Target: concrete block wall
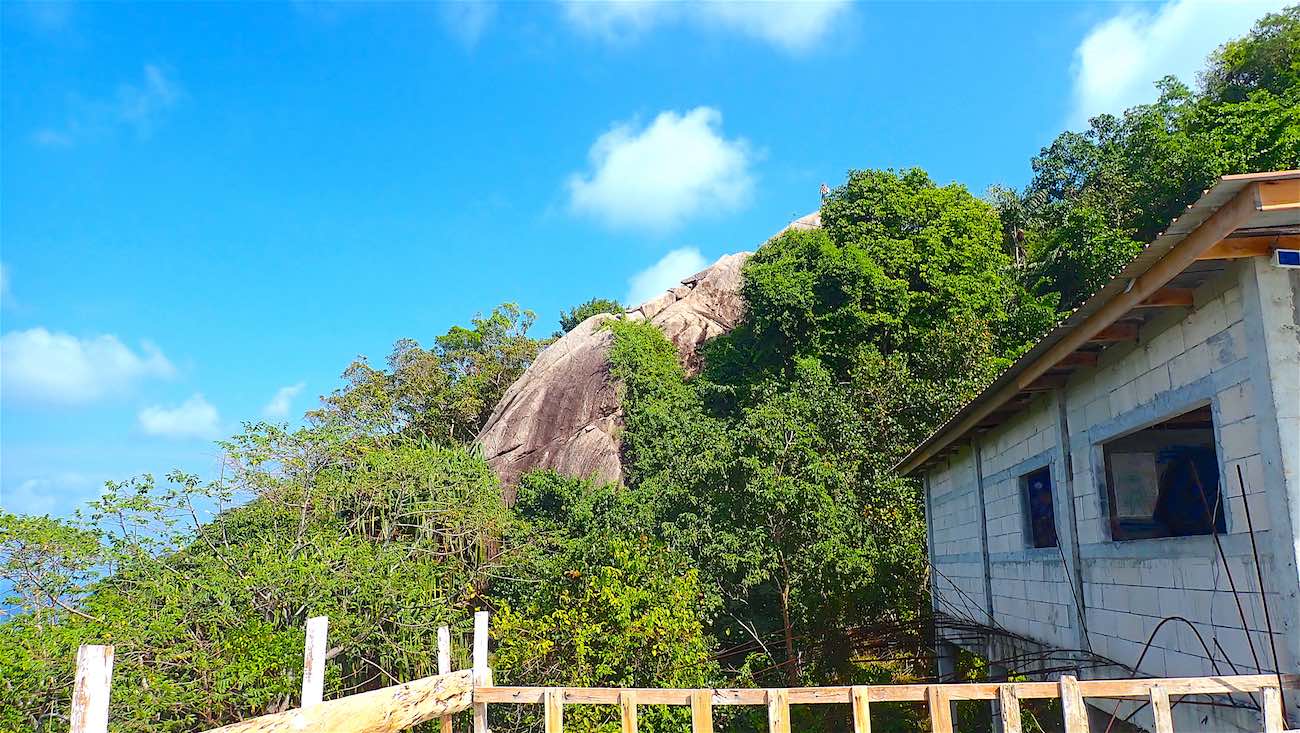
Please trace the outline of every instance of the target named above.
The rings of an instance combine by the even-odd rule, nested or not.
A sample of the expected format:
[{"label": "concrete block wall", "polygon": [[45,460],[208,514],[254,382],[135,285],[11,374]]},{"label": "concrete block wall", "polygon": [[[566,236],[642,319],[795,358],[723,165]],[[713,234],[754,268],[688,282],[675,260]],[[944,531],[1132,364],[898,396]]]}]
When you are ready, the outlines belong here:
[{"label": "concrete block wall", "polygon": [[947,469],[929,477],[928,506],[931,542],[931,558],[935,569],[933,581],[935,609],[986,624],[989,619],[984,580],[982,545],[979,521],[978,495],[973,451],[964,450],[949,461]]},{"label": "concrete block wall", "polygon": [[[1062,650],[1076,647],[1081,639],[1066,558],[1076,549],[1087,638],[1094,652],[1157,677],[1300,669],[1300,583],[1296,529],[1300,522],[1300,274],[1280,274],[1261,260],[1230,263],[1225,272],[1197,289],[1191,310],[1169,309],[1143,327],[1138,343],[1108,347],[1097,367],[1078,371],[1062,391],[1038,398],[1013,419],[978,438],[988,553],[982,553],[976,454],[970,445],[928,474],[933,560],[952,580],[935,607],[948,612],[970,606],[969,619],[984,623],[989,617],[980,605],[989,592],[997,624]],[[1102,443],[1207,404],[1214,418],[1227,532],[1219,537],[1225,562],[1212,536],[1111,541]],[[1019,477],[1042,466],[1051,466],[1060,549],[1030,547]],[[1246,513],[1249,509],[1275,634],[1268,638]],[[1223,711],[1212,713],[1222,730],[1234,730],[1251,717]],[[1085,675],[1127,675],[1120,668]],[[1066,449],[1074,473],[1066,477]],[[1216,709],[1197,706],[1184,715]],[[1071,519],[1079,544],[1072,545]],[[1160,623],[1173,615],[1187,620]]]},{"label": "concrete block wall", "polygon": [[[1247,528],[1246,501],[1257,533],[1267,530],[1269,523],[1262,455],[1239,274],[1233,267],[1228,274],[1198,288],[1192,310],[1172,311],[1144,326],[1136,345],[1108,348],[1097,368],[1077,374],[1064,391],[1074,467],[1073,480],[1089,638],[1094,652],[1129,665],[1139,665],[1143,675],[1176,676],[1256,671],[1273,667]],[[1228,535],[1219,537],[1228,563],[1222,562],[1213,537],[1203,536],[1111,542],[1102,443],[1208,403],[1214,417]],[[1245,630],[1227,577],[1232,574],[1246,619]],[[1181,615],[1194,625],[1201,638],[1181,621],[1168,622],[1156,632],[1160,619]],[[1271,556],[1266,542],[1260,547],[1267,580]],[[1240,465],[1246,483],[1244,500],[1235,471]],[[1142,656],[1143,644],[1152,637],[1150,649]],[[1270,610],[1282,599],[1272,597]]]}]

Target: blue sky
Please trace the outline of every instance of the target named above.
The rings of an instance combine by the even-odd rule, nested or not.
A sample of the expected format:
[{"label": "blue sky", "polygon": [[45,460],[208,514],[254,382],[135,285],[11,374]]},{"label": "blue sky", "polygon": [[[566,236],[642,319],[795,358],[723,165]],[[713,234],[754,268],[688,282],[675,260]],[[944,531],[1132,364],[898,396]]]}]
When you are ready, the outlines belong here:
[{"label": "blue sky", "polygon": [[1168,72],[1191,81],[1205,53],[1278,5],[1183,2],[1161,4],[639,4],[635,3],[283,4],[4,4],[0,82],[0,506],[12,511],[65,515],[109,480],[178,467],[210,476],[219,459],[212,440],[262,416],[291,421],[338,385],[338,374],[357,354],[381,361],[396,338],[430,339],[503,300],[536,310],[539,336],[554,330],[559,310],[596,295],[637,300],[726,253],[752,248],[792,218],[816,208],[819,183],[838,184],[850,168],[922,166],[941,182],[960,181],[975,190],[1027,182],[1030,157],[1064,128],[1152,97],[1151,81]]}]

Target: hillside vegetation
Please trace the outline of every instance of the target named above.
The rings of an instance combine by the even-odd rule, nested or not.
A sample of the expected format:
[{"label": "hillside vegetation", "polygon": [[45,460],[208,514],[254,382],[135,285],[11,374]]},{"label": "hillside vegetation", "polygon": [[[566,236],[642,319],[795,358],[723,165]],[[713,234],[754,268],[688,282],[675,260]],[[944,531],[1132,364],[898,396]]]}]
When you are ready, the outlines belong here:
[{"label": "hillside vegetation", "polygon": [[[923,678],[928,592],[922,500],[917,482],[891,474],[892,464],[1122,265],[1221,174],[1300,167],[1300,9],[1292,7],[1212,55],[1196,89],[1165,78],[1156,103],[1093,119],[1087,131],[1062,133],[1032,161],[1033,180],[1023,192],[995,188],[983,199],[957,184],[938,185],[923,170],[853,170],[822,204],[823,229],[788,233],[762,247],[744,269],[747,316],[738,328],[706,345],[704,372],[688,379],[667,340],[651,325],[615,320],[612,361],[623,386],[625,486],[597,485],[543,471],[524,475],[514,507],[470,442],[502,394],[546,344],[527,335],[535,316],[510,303],[436,338],[431,348],[400,341],[382,367],[359,360],[344,372],[344,384],[296,429],[258,422],[222,444],[229,461],[215,481],[177,473],[114,483],[76,522],[0,513],[0,576],[12,583],[19,612],[0,623],[0,730],[66,730],[75,651],[79,643],[114,643],[113,730],[196,731],[296,704],[306,617],[330,616],[329,698],[436,673],[436,628],[448,623],[465,639],[473,610],[492,609],[497,684],[704,686],[848,684]],[[617,730],[617,711],[582,706],[565,713],[574,731]],[[919,710],[881,705],[877,730],[917,730]],[[499,705],[491,726],[502,733],[537,725],[530,712]],[[803,707],[796,727],[835,730],[844,711]],[[687,712],[645,709],[646,731],[680,730]],[[719,710],[719,725],[762,730],[761,711]],[[595,298],[562,315],[562,330],[618,304]]]}]

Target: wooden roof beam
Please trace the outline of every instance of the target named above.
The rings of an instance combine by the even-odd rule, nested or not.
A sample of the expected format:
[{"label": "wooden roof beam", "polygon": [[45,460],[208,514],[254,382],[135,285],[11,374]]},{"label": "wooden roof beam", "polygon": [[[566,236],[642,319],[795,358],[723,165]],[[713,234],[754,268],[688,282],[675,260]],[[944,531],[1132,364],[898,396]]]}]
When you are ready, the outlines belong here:
[{"label": "wooden roof beam", "polygon": [[1262,256],[1270,256],[1274,249],[1285,249],[1300,248],[1300,235],[1256,235],[1244,237],[1236,237],[1224,239],[1197,256],[1197,260],[1235,259]]},{"label": "wooden roof beam", "polygon": [[1110,343],[1136,341],[1139,333],[1139,324],[1129,321],[1119,321],[1104,327],[1097,331],[1086,340],[1090,343]]},{"label": "wooden roof beam", "polygon": [[1295,178],[1269,182],[1260,182],[1259,187],[1259,210],[1264,211],[1271,211],[1295,209],[1300,208],[1300,179]]},{"label": "wooden roof beam", "polygon": [[1137,308],[1182,307],[1192,307],[1194,290],[1190,288],[1165,287],[1158,290],[1152,295],[1135,306]]},{"label": "wooden roof beam", "polygon": [[1099,357],[1099,352],[1091,351],[1076,351],[1067,355],[1051,367],[1053,369],[1071,369],[1079,367],[1091,367],[1097,364]]},{"label": "wooden roof beam", "polygon": [[1063,373],[1048,373],[1040,377],[1028,385],[1024,388],[1026,392],[1037,392],[1050,391],[1065,386],[1070,375]]}]

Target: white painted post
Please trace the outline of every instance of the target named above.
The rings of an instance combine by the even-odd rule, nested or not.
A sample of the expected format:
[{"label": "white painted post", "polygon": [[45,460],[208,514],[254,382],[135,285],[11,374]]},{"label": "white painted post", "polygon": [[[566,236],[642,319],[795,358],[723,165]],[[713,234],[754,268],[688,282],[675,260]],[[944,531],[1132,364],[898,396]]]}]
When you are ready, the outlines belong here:
[{"label": "white painted post", "polygon": [[[488,664],[488,647],[489,611],[480,611],[475,613],[475,619],[473,643],[473,682],[476,687],[491,685],[491,673]],[[473,706],[473,733],[488,733],[487,716],[487,707],[486,703],[475,702]]]},{"label": "white painted post", "polygon": [[[438,655],[438,671],[440,675],[451,673],[451,659],[450,632],[448,626],[440,626],[437,633]],[[452,733],[452,719],[450,715],[441,717],[441,733]]]},{"label": "white painted post", "polygon": [[101,645],[80,645],[77,655],[75,681],[70,719],[71,723],[71,733],[108,733],[108,706],[110,694],[114,647]]},{"label": "white painted post", "polygon": [[328,616],[308,618],[306,629],[303,678],[301,700],[301,707],[305,708],[323,702],[324,671],[327,651]]}]

